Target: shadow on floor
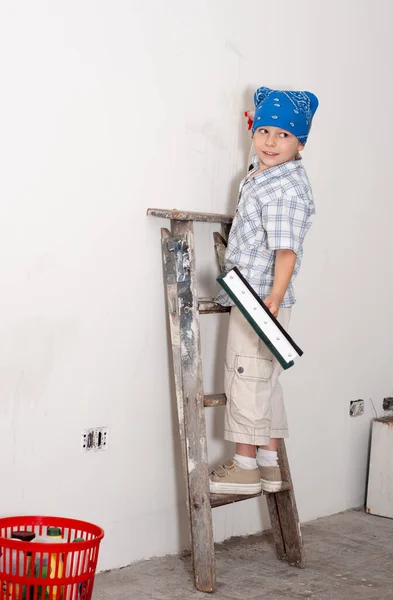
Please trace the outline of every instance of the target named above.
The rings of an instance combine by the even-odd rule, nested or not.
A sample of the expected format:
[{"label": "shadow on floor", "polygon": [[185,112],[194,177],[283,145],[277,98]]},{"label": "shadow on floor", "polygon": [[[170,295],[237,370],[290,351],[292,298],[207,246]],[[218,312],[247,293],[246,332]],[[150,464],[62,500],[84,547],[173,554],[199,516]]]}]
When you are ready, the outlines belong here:
[{"label": "shadow on floor", "polygon": [[368,515],[361,510],[352,510],[305,524],[302,528],[307,552],[307,569],[300,570],[278,561],[275,556],[271,535],[267,533],[241,538],[233,538],[216,546],[217,566],[217,590],[214,595],[197,592],[193,587],[190,556],[170,556],[143,561],[126,568],[97,576],[93,600],[184,600],[199,598],[216,598],[220,600],[282,600],[287,599],[344,600],[383,600],[393,598],[393,520]]}]

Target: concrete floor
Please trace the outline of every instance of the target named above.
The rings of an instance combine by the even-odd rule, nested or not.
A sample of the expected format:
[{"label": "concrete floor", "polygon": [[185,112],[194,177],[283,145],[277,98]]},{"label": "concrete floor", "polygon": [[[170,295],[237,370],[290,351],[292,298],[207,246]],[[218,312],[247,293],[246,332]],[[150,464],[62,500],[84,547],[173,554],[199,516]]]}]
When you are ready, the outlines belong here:
[{"label": "concrete floor", "polygon": [[245,538],[235,538],[216,546],[218,588],[214,595],[197,592],[193,587],[190,556],[171,556],[144,561],[120,570],[98,575],[93,600],[182,600],[207,598],[221,600],[257,600],[310,599],[321,600],[330,599],[383,600],[393,598],[393,520],[367,515],[362,511],[354,510],[325,518],[306,524],[302,527],[307,553],[307,567],[303,571],[276,560],[270,534],[255,535]]}]

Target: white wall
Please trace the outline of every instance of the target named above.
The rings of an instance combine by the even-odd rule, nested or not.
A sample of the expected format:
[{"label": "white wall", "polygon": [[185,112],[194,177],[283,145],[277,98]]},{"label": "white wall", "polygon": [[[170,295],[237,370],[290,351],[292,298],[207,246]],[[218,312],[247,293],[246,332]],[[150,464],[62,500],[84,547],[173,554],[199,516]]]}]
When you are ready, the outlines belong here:
[{"label": "white wall", "polygon": [[[307,240],[304,264],[297,286],[298,302],[291,329],[306,356],[284,378],[291,431],[289,449],[301,519],[307,520],[358,505],[363,502],[372,398],[380,413],[382,398],[393,393],[390,361],[393,289],[390,267],[393,246],[390,166],[392,130],[390,24],[393,12],[388,0],[297,0],[265,1],[215,0],[150,2],[87,0],[4,0],[0,6],[0,121],[1,206],[0,229],[0,432],[1,514],[57,514],[88,519],[103,526],[106,532],[100,563],[102,569],[120,566],[140,558],[177,551],[188,544],[175,409],[169,364],[160,249],[160,228],[168,223],[144,216],[151,206],[218,212],[232,211],[249,146],[242,111],[251,107],[252,90],[261,85],[311,89],[321,100],[305,156],[318,208],[318,219]],[[214,511],[216,539],[267,528],[269,519],[257,500]],[[206,391],[220,391],[226,317],[212,316],[202,321]],[[93,455],[80,454],[80,435],[83,428],[104,425],[110,427],[109,451]],[[198,248],[208,245],[211,254],[199,252],[203,292],[215,286],[211,227],[198,225]],[[225,453],[221,442],[222,412],[209,413],[210,453],[212,461]],[[360,397],[367,399],[366,416],[349,419],[349,400]]]}]

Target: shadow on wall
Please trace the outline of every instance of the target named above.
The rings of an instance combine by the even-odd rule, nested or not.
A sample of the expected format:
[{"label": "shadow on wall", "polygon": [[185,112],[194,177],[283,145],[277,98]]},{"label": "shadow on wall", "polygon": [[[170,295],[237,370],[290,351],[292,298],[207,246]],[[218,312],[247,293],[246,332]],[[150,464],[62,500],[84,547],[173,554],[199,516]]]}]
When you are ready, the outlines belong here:
[{"label": "shadow on wall", "polygon": [[[174,365],[170,341],[171,337],[168,319],[168,302],[165,294],[165,310],[166,330],[168,342],[167,346],[170,388],[175,477],[176,483],[179,530],[179,548],[189,548],[189,521],[186,503],[186,485],[184,478],[182,459],[182,450],[179,432],[179,425],[176,398],[176,391],[173,373]],[[224,314],[205,317],[219,319],[214,343],[210,348],[210,353],[214,366],[210,383],[215,393],[222,393],[224,389],[223,380],[228,321],[228,316]],[[251,132],[247,131],[246,121],[243,113],[239,119],[239,133],[238,137],[242,159],[242,164],[232,181],[226,204],[228,214],[234,214],[238,199],[239,184],[248,171],[252,144],[251,137]],[[219,271],[213,248],[213,233],[209,231],[209,236],[212,253],[209,247],[209,263],[198,271],[198,288],[209,289],[209,296],[215,295],[211,291]],[[214,439],[221,441],[220,452],[220,460],[225,460],[233,454],[234,448],[232,443],[224,442],[224,407],[219,407],[213,410],[212,434]],[[253,89],[249,88],[244,93],[243,103],[245,111],[253,108]],[[261,517],[263,523],[267,523],[269,519],[265,501],[261,506]],[[196,253],[198,256],[199,229],[196,223],[195,234]],[[214,224],[214,231],[221,231],[219,224]]]},{"label": "shadow on wall", "polygon": [[243,109],[238,121],[238,137],[242,158],[242,162],[241,166],[233,178],[230,187],[230,192],[227,201],[227,214],[234,214],[238,200],[239,186],[241,181],[247,173],[250,160],[250,156],[252,153],[252,146],[251,131],[248,131],[247,126],[247,121],[243,113],[248,110],[252,110],[254,105],[253,100],[254,89],[250,87],[244,91],[243,98]]}]

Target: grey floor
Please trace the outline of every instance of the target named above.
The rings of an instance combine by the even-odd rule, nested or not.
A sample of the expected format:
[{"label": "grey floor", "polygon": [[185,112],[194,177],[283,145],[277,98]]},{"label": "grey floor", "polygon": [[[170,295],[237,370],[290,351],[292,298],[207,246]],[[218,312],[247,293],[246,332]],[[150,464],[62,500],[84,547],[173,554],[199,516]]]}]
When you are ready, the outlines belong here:
[{"label": "grey floor", "polygon": [[330,599],[383,600],[393,598],[393,520],[367,515],[363,511],[353,510],[305,524],[302,528],[307,552],[307,567],[303,571],[276,560],[270,534],[264,534],[230,540],[216,546],[218,588],[214,595],[197,592],[193,587],[190,557],[171,556],[144,561],[120,570],[102,574],[97,577],[93,600],[163,600],[215,598],[222,600],[235,600]]}]

